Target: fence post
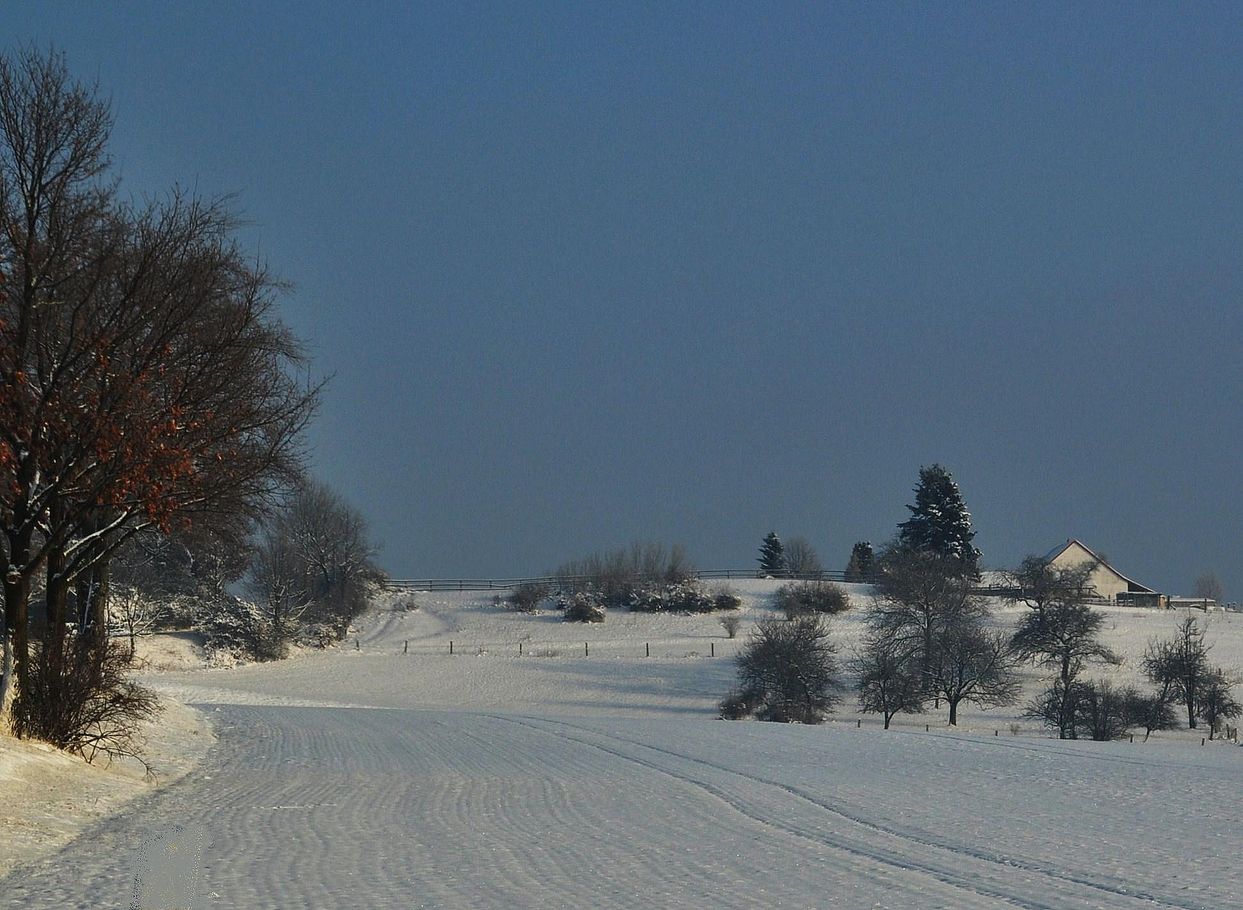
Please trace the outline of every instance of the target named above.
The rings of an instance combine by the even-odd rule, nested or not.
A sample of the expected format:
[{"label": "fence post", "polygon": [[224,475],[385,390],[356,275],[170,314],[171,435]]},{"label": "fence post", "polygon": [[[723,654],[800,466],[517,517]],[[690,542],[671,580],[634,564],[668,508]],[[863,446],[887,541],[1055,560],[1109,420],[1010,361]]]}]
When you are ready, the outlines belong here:
[{"label": "fence post", "polygon": [[403,646],[403,654],[408,654],[408,640],[405,640]]},{"label": "fence post", "polygon": [[645,657],[650,657],[650,643],[645,643]]},{"label": "fence post", "polygon": [[521,657],[523,654],[523,644],[520,640],[519,645],[519,656]]},{"label": "fence post", "polygon": [[584,647],[585,657],[589,657],[589,644],[586,642],[584,642]]},{"label": "fence post", "polygon": [[710,641],[710,656],[713,657],[715,656],[715,643]]},{"label": "fence post", "polygon": [[454,651],[454,644],[452,640],[450,640],[449,643],[449,651],[450,655],[453,655]]}]

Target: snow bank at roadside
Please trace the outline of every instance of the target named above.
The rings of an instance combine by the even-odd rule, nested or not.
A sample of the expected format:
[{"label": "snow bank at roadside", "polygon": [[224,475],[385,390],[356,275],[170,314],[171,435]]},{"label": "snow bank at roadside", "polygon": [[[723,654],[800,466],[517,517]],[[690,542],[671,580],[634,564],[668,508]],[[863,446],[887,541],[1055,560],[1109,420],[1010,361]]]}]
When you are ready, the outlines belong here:
[{"label": "snow bank at roadside", "polygon": [[161,715],[147,725],[145,757],[155,772],[151,778],[139,762],[117,761],[106,767],[102,760],[93,765],[45,744],[0,735],[0,877],[65,845],[90,824],[117,811],[134,799],[181,779],[200,764],[215,740],[205,713],[164,697]]}]

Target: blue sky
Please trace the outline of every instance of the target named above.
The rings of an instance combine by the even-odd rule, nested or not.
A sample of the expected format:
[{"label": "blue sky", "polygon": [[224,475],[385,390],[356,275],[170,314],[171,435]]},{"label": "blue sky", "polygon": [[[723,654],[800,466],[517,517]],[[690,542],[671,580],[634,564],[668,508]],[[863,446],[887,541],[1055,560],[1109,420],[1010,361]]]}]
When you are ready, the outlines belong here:
[{"label": "blue sky", "polygon": [[830,568],[843,566],[854,540],[890,537],[922,464],[944,462],[961,483],[988,566],[1006,565],[1076,535],[1137,579],[1180,593],[1207,569],[1243,598],[1240,465],[1243,316],[1243,12],[1231,5],[532,4],[13,3],[0,10],[7,43],[53,44],[112,97],[116,118],[112,151],[125,191],[141,197],[179,183],[209,195],[232,192],[249,222],[243,237],[295,286],[282,310],[332,381],[310,439],[316,472],[362,508],[383,544],[381,562],[396,576],[522,574],[635,538],[682,541],[702,567],[751,565],[764,532],[807,536]]}]

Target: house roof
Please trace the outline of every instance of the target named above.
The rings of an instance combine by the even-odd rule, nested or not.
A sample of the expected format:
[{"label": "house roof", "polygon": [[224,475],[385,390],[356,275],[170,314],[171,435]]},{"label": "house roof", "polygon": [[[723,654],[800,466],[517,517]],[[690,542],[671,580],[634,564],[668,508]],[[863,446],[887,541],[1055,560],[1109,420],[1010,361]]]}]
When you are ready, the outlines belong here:
[{"label": "house roof", "polygon": [[1154,589],[1133,580],[1120,572],[1086,545],[1077,539],[1067,539],[1066,543],[1054,548],[1044,558],[1047,563],[1051,563],[1070,548],[1077,546],[1083,550],[1100,565],[1127,583],[1129,592],[1144,593],[1157,593]]}]

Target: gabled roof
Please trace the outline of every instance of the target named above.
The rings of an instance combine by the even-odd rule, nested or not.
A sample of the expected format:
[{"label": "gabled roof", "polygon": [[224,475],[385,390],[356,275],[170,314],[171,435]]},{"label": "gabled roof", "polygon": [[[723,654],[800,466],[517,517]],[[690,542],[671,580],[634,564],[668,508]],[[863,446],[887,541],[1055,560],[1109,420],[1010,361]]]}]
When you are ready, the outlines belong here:
[{"label": "gabled roof", "polygon": [[1056,547],[1044,557],[1046,563],[1052,562],[1070,548],[1077,546],[1083,550],[1100,565],[1127,583],[1129,592],[1140,593],[1158,593],[1153,589],[1144,585],[1124,575],[1079,540],[1073,538],[1067,540],[1065,544]]}]

